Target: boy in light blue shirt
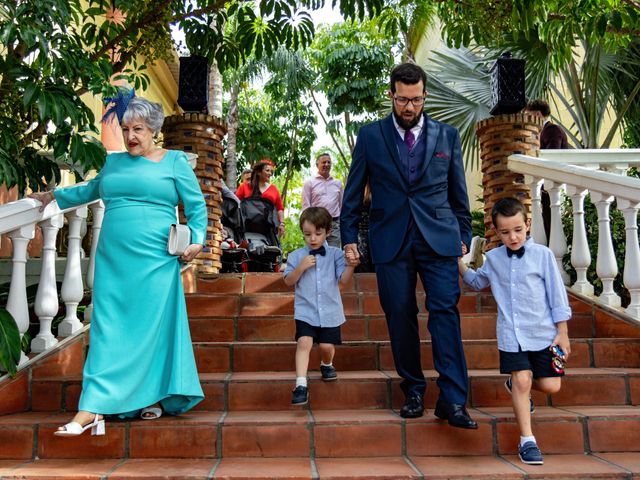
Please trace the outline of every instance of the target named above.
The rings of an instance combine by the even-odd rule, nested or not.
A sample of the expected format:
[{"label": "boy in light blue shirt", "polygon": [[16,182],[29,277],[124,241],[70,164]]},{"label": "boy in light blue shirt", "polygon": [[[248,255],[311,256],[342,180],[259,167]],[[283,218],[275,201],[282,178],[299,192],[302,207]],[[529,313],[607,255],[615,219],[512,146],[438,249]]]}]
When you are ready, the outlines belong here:
[{"label": "boy in light blue shirt", "polygon": [[336,369],[332,365],[336,345],[341,343],[340,325],[345,322],[345,318],[338,284],[347,284],[352,277],[357,260],[351,256],[345,260],[345,256],[340,249],[329,246],[326,242],[326,237],[330,234],[332,226],[332,217],[324,207],[310,207],[303,211],[300,218],[300,227],[303,233],[306,246],[289,253],[284,274],[284,283],[290,286],[295,285],[294,315],[296,323],[296,383],[292,397],[292,405],[304,405],[308,403],[307,373],[310,353],[314,343],[318,343],[321,356],[320,370],[324,381],[332,381],[337,379]]},{"label": "boy in light blue shirt", "polygon": [[527,238],[530,225],[525,206],[516,198],[507,198],[497,201],[492,210],[493,228],[504,245],[487,252],[484,265],[476,271],[469,269],[459,258],[459,270],[465,283],[476,291],[490,286],[498,306],[497,325],[497,337],[500,356],[500,372],[512,375],[504,384],[511,394],[514,412],[520,431],[519,457],[525,464],[543,465],[543,458],[531,429],[531,415],[535,408],[530,396],[531,388],[547,394],[557,393],[560,389],[564,366],[571,352],[567,323],[571,316],[567,295],[555,258],[550,249]]}]

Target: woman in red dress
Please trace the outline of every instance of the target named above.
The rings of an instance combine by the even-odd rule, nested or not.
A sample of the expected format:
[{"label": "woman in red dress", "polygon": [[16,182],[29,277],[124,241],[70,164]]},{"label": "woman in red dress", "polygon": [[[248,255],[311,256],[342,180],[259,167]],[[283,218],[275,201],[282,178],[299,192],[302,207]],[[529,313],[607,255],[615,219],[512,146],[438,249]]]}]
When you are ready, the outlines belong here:
[{"label": "woman in red dress", "polygon": [[252,196],[254,191],[263,198],[267,199],[273,203],[276,209],[279,221],[278,230],[278,235],[283,236],[285,231],[284,218],[284,207],[278,189],[274,185],[270,184],[270,179],[273,173],[273,162],[268,159],[264,159],[253,166],[252,170],[251,181],[248,183],[242,183],[238,188],[235,195],[241,200]]}]

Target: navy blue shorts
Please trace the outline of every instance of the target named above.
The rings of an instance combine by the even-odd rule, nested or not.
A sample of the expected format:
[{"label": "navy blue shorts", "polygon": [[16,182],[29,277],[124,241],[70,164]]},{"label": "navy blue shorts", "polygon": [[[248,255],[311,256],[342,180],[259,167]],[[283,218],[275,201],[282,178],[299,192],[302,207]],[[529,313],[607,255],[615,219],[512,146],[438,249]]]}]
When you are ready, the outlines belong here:
[{"label": "navy blue shorts", "polygon": [[319,327],[313,326],[303,321],[295,320],[296,324],[296,337],[295,335],[296,342],[300,337],[307,336],[313,338],[314,343],[324,343],[337,345],[341,345],[341,330],[340,326],[334,327]]},{"label": "navy blue shorts", "polygon": [[560,374],[555,371],[552,366],[553,353],[548,348],[538,351],[525,351],[511,352],[499,351],[500,357],[500,373],[505,374],[510,374],[514,371],[529,370],[533,372],[533,378],[556,377],[563,377],[564,373]]}]

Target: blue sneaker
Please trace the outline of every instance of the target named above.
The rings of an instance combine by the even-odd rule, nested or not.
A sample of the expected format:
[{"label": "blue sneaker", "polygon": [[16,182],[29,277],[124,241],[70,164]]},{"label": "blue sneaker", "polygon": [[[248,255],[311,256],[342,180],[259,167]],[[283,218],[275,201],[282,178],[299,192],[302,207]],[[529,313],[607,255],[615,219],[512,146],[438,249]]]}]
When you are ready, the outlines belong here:
[{"label": "blue sneaker", "polygon": [[[505,382],[505,387],[509,393],[510,394],[512,394],[512,380],[510,376]],[[532,415],[535,411],[535,405],[533,400],[530,395],[530,412]]]},{"label": "blue sneaker", "polygon": [[533,465],[540,465],[544,464],[542,455],[536,443],[532,441],[528,441],[523,445],[519,446],[519,450],[518,454],[521,461],[526,464]]}]

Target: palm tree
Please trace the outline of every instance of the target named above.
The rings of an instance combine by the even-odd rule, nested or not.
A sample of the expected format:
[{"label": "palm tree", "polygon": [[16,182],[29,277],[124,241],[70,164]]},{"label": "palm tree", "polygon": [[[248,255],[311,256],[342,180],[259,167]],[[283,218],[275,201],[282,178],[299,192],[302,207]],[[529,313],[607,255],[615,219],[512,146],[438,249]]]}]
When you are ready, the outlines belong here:
[{"label": "palm tree", "polygon": [[[434,118],[452,124],[460,130],[463,146],[467,152],[466,161],[468,166],[477,167],[479,163],[479,154],[474,131],[476,122],[489,116],[490,94],[490,68],[500,53],[509,49],[515,56],[526,59],[526,94],[528,98],[537,98],[550,95],[567,110],[573,121],[572,125],[565,127],[569,138],[576,148],[608,148],[630,107],[637,100],[640,87],[640,79],[636,68],[635,73],[625,66],[639,64],[638,50],[610,52],[601,43],[591,44],[584,39],[580,42],[584,55],[576,55],[554,75],[549,66],[548,53],[544,44],[530,37],[526,43],[522,40],[505,42],[500,50],[480,47],[455,49],[445,48],[438,50],[432,63],[427,67],[429,96],[427,108]],[[621,79],[632,85],[625,90],[616,88]],[[603,131],[605,114],[612,119],[607,131]]]}]

